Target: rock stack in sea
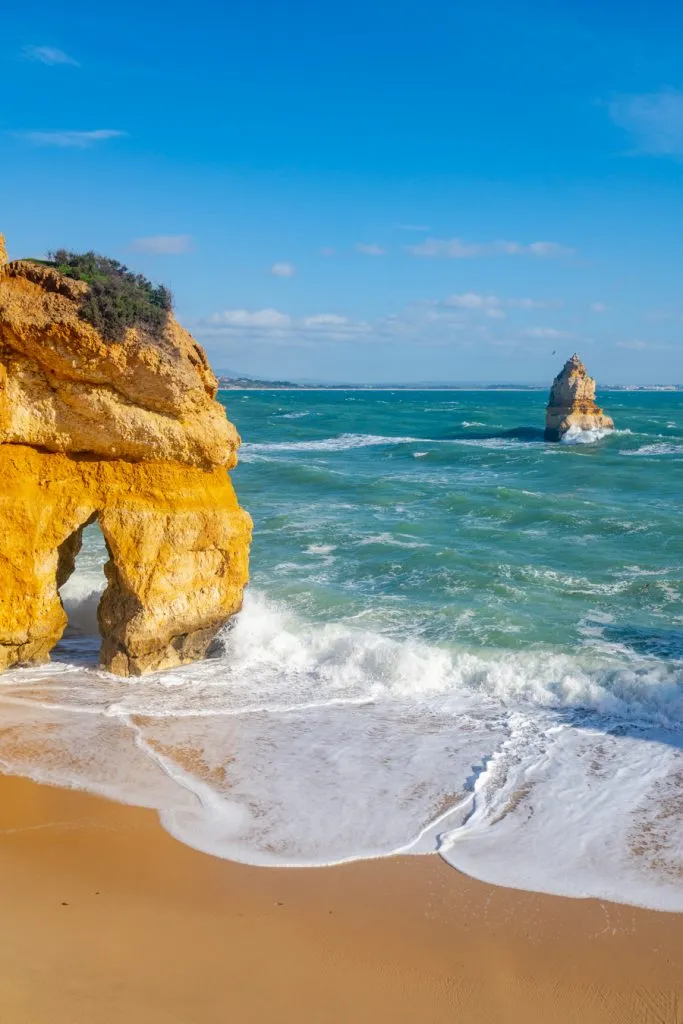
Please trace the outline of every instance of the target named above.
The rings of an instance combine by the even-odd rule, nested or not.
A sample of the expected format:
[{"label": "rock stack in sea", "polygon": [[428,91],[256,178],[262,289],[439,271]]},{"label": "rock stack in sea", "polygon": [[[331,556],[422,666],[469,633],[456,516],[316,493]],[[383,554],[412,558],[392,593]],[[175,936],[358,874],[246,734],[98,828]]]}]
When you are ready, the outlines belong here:
[{"label": "rock stack in sea", "polygon": [[563,368],[553,381],[546,413],[545,441],[559,441],[570,431],[614,430],[614,423],[595,402],[595,380],[589,376],[583,363],[578,355],[574,354],[565,364]]},{"label": "rock stack in sea", "polygon": [[[0,669],[46,661],[68,621],[57,590],[73,572],[85,525],[98,521],[110,556],[105,568],[107,583],[98,611],[102,666],[120,675],[137,675],[202,658],[218,629],[240,608],[247,578],[251,520],[238,503],[227,471],[235,465],[240,438],[216,399],[217,383],[202,349],[165,308],[151,310],[157,320],[126,327],[114,340],[92,323],[96,287],[44,262],[0,260],[0,642]],[[0,235],[0,257],[6,252]]]}]

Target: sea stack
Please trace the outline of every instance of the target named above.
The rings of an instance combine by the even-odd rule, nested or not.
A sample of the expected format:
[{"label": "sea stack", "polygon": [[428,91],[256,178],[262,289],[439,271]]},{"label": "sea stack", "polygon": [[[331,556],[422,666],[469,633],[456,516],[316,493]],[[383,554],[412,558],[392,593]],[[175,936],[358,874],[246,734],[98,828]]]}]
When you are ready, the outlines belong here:
[{"label": "sea stack", "polygon": [[175,320],[167,308],[151,310],[156,317],[154,329],[146,322],[126,328],[116,340],[91,323],[95,291],[87,281],[73,278],[62,268],[28,260],[0,264],[0,662],[0,668],[44,662],[61,636],[67,621],[58,590],[73,572],[85,525],[98,521],[107,546],[106,585],[98,610],[102,666],[124,677],[177,666],[202,657],[219,628],[240,608],[247,578],[251,519],[238,504],[227,470],[235,465],[240,438],[216,399],[217,383],[203,350]]},{"label": "sea stack", "polygon": [[551,389],[546,414],[545,441],[558,442],[570,431],[614,430],[614,423],[595,402],[595,380],[589,376],[583,363],[578,355],[574,354],[566,363],[554,380]]}]

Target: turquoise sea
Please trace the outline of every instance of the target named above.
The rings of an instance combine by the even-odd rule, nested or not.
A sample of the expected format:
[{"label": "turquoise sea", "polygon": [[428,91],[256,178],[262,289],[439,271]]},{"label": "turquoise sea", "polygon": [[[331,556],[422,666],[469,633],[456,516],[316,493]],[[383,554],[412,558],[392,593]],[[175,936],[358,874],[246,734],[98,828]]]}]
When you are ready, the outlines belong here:
[{"label": "turquoise sea", "polygon": [[90,532],[75,575],[62,590],[72,625],[51,666],[3,676],[0,697],[15,726],[0,737],[3,769],[157,808],[164,826],[182,841],[213,854],[257,864],[309,865],[402,852],[439,853],[459,870],[499,884],[683,911],[683,393],[604,393],[599,399],[618,427],[607,436],[579,436],[559,446],[543,442],[545,393],[501,391],[228,391],[220,396],[243,438],[240,464],[232,475],[239,497],[255,521],[251,582],[243,611],[225,632],[219,658],[140,680],[122,681],[97,670],[94,610],[102,582],[103,545],[95,526]]}]

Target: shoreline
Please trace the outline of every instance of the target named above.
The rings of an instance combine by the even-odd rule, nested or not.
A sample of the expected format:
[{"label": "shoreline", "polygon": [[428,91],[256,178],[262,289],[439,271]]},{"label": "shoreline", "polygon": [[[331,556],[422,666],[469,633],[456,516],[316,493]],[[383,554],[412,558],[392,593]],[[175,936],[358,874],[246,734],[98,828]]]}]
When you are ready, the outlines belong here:
[{"label": "shoreline", "polygon": [[489,886],[461,874],[434,856],[401,856],[321,868],[257,868],[209,857],[181,844],[162,829],[155,812],[118,804],[84,793],[44,786],[19,777],[0,776],[0,861],[4,882],[0,1002],[8,1020],[31,1024],[63,1024],[93,1020],[106,1024],[223,1024],[224,1020],[267,1022],[275,1012],[281,1022],[419,1021],[438,1016],[464,1024],[541,1024],[582,1020],[587,1024],[674,1021],[683,992],[683,916],[594,900],[569,899]]}]

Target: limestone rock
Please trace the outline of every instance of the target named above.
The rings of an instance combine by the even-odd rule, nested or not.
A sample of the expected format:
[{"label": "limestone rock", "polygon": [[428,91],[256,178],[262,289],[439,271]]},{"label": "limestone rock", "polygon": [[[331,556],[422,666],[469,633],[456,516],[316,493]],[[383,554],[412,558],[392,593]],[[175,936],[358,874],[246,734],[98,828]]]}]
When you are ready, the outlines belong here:
[{"label": "limestone rock", "polygon": [[595,402],[595,380],[589,376],[584,365],[578,355],[574,354],[565,364],[562,370],[553,381],[546,413],[545,441],[558,441],[572,428],[580,430],[614,430],[614,423]]},{"label": "limestone rock", "polygon": [[171,316],[160,340],[151,338],[138,329],[129,329],[122,343],[104,341],[97,330],[78,316],[79,303],[87,284],[64,277],[51,267],[16,261],[0,269],[0,442],[23,443],[55,452],[86,453],[107,458],[169,460],[197,466],[235,465],[239,437],[215,398],[217,383],[202,349]]},{"label": "limestone rock", "polygon": [[4,235],[0,234],[0,267],[7,263],[8,259],[5,241]]},{"label": "limestone rock", "polygon": [[202,349],[171,317],[159,342],[132,328],[121,343],[109,343],[77,316],[77,304],[85,284],[62,277],[53,269],[29,263],[9,263],[0,272],[0,668],[44,661],[62,634],[67,619],[57,590],[71,574],[85,524],[98,520],[108,548],[107,585],[98,610],[102,665],[121,675],[134,675],[179,665],[203,656],[217,630],[240,608],[247,577],[251,520],[238,504],[226,470],[235,464],[239,437],[215,398],[216,382]]}]

